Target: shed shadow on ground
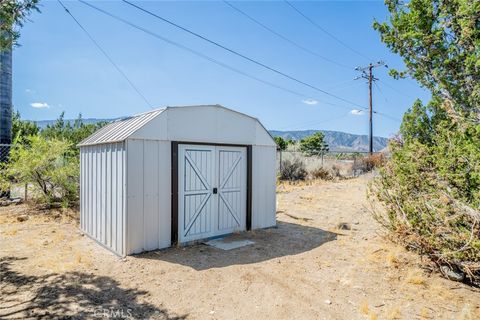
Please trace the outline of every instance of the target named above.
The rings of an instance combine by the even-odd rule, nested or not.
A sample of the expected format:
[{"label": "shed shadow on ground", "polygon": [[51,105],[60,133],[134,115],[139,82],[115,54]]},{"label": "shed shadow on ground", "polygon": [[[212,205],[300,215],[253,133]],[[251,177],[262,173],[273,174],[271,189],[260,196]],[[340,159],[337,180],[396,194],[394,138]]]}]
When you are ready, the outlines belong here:
[{"label": "shed shadow on ground", "polygon": [[204,270],[212,268],[220,268],[235,265],[241,265],[255,263],[285,256],[294,255],[314,249],[330,241],[336,240],[338,234],[313,227],[280,221],[278,221],[276,228],[263,229],[246,232],[229,236],[228,239],[237,240],[250,240],[255,242],[255,244],[246,246],[239,248],[226,251],[202,244],[183,247],[171,248],[164,250],[149,252],[133,256],[133,258],[140,259],[147,259],[160,260],[191,267],[196,270]]},{"label": "shed shadow on ground", "polygon": [[146,302],[142,302],[138,299],[148,294],[145,290],[121,288],[117,281],[107,276],[100,276],[79,272],[68,272],[60,274],[50,274],[37,276],[24,274],[14,269],[28,258],[8,257],[0,258],[0,319],[83,319],[106,318],[122,318],[176,320],[184,319],[188,316],[177,316]]}]

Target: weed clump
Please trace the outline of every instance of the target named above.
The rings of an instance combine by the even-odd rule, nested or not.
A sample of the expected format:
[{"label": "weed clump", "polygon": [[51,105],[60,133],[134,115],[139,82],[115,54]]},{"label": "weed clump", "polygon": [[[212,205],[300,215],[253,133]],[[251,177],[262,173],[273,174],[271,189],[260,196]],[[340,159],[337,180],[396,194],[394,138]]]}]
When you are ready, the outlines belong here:
[{"label": "weed clump", "polygon": [[297,158],[292,159],[294,160],[290,160],[286,159],[281,162],[279,177],[280,180],[296,181],[301,180],[305,180],[308,175],[304,162]]},{"label": "weed clump", "polygon": [[322,167],[320,167],[312,170],[311,170],[310,174],[313,179],[330,180],[334,179],[330,171]]}]

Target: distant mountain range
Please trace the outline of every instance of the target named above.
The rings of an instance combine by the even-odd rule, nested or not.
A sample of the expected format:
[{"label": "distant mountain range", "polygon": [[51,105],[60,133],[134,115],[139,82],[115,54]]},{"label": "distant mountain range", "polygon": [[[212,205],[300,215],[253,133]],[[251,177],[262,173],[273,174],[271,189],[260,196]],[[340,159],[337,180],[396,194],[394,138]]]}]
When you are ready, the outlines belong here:
[{"label": "distant mountain range", "polygon": [[[331,151],[361,151],[368,151],[368,135],[359,135],[336,131],[318,130],[287,131],[270,130],[271,136],[280,136],[285,139],[300,140],[315,133],[315,132],[320,131],[325,134],[325,140],[329,146]],[[374,151],[379,151],[385,149],[389,139],[382,137],[374,137]],[[108,119],[87,118],[82,120],[85,123],[96,123],[102,121],[110,122],[122,118]],[[35,121],[38,126],[42,129],[48,125],[52,125],[57,120],[41,120],[39,121]],[[73,124],[74,119],[64,119]]]},{"label": "distant mountain range", "polygon": [[[367,135],[359,135],[336,131],[318,130],[287,131],[286,131],[269,130],[273,137],[279,136],[285,139],[292,139],[297,141],[314,134],[319,131],[323,132],[325,136],[325,142],[328,144],[331,151],[368,151],[368,146],[369,140]],[[386,148],[388,143],[388,139],[383,137],[374,137],[373,144],[374,151],[380,151]]]}]

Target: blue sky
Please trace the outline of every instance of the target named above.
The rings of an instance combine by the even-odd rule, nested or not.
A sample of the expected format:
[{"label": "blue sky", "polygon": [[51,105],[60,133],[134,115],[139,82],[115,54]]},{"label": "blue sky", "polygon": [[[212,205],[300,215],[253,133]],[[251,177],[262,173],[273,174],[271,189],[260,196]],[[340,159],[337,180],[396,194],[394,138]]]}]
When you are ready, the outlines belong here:
[{"label": "blue sky", "polygon": [[[93,4],[163,36],[259,78],[300,93],[305,96],[297,96],[240,75],[116,21],[76,1],[63,2],[155,108],[170,105],[220,104],[257,117],[270,129],[289,130],[317,129],[336,130],[360,134],[368,133],[368,115],[353,111],[360,108],[294,82],[246,61],[117,1],[94,1]],[[24,119],[39,120],[56,118],[64,110],[67,118],[74,118],[81,112],[84,118],[111,118],[143,112],[151,109],[93,44],[56,1],[42,1],[41,12],[33,14],[22,30],[20,45],[14,52],[14,105]],[[285,3],[281,1],[261,2],[233,2],[234,5],[284,36],[321,55],[352,68],[342,68],[303,51],[263,29],[220,1],[169,2],[159,1],[136,2],[136,3],[175,22],[239,52],[338,96],[362,106],[368,107],[367,84],[362,80],[353,80],[358,74],[353,67],[367,65],[370,61],[356,54],[313,26]],[[374,19],[384,21],[388,15],[382,1],[293,2],[293,4],[323,28],[374,61],[385,60],[389,66],[402,69],[403,63],[399,57],[389,52],[371,26]],[[397,81],[389,77],[387,68],[379,68],[374,71],[380,80],[374,88],[374,109],[399,119],[417,97],[427,102],[429,94],[410,79]],[[400,122],[376,114],[374,118],[374,134],[387,137],[397,132]]]}]

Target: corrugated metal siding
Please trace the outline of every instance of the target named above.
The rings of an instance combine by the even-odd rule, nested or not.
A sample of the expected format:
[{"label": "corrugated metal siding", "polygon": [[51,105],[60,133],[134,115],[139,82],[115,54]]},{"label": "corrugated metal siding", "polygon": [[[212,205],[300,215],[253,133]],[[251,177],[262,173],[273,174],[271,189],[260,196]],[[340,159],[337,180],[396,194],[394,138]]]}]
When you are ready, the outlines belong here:
[{"label": "corrugated metal siding", "polygon": [[274,226],[276,225],[276,185],[275,158],[276,148],[267,146],[253,146],[252,149],[252,205],[252,229],[264,228]]},{"label": "corrugated metal siding", "polygon": [[141,128],[147,123],[164,111],[166,109],[158,109],[135,116],[113,122],[100,129],[93,134],[78,144],[80,146],[94,145],[110,143],[123,141],[136,131]]},{"label": "corrugated metal siding", "polygon": [[128,245],[127,254],[139,253],[143,251],[169,247],[171,239],[171,191],[170,142],[162,141],[127,139],[127,164],[128,186],[127,205],[128,217],[127,221],[128,235]]},{"label": "corrugated metal siding", "polygon": [[[136,253],[170,246],[171,231],[171,141],[185,140],[214,143],[232,143],[253,145],[252,150],[253,177],[252,186],[252,225],[253,229],[274,226],[276,222],[275,165],[275,146],[261,125],[235,113],[226,112],[224,108],[218,112],[217,107],[183,110],[173,107],[171,117],[166,113],[158,117],[163,110],[157,110],[108,125],[81,143],[81,199],[80,203],[81,219],[81,227],[84,232],[111,250],[121,255]],[[228,127],[236,130],[226,131]],[[213,116],[212,110],[217,110]]]},{"label": "corrugated metal siding", "polygon": [[144,168],[143,172],[144,196],[143,195],[144,203],[144,249],[149,250],[158,249],[159,213],[159,180],[158,176],[159,168],[159,161],[158,144],[156,141],[146,140],[144,142]]},{"label": "corrugated metal siding", "polygon": [[82,147],[80,152],[81,168],[80,178],[81,186],[80,213],[81,228],[85,233],[113,251],[121,255],[126,255],[124,240],[126,212],[125,211],[125,191],[126,186],[125,173],[125,158],[126,156],[124,142],[104,145],[88,146]]}]

